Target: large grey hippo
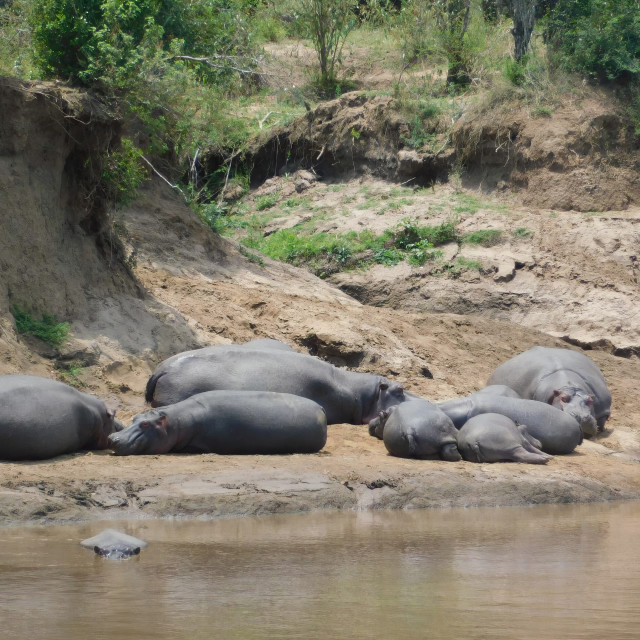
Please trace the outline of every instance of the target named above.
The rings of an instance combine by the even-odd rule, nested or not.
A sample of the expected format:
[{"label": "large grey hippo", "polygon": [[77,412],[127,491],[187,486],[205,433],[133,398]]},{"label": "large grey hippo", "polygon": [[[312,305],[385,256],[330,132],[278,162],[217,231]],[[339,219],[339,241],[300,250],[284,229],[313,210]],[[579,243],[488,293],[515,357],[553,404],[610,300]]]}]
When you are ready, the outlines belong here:
[{"label": "large grey hippo", "polygon": [[115,411],[109,411],[102,400],[78,390],[64,383],[41,377],[21,375],[2,375],[0,379],[0,459],[21,460],[49,458],[83,449],[105,449],[108,445],[107,436],[123,427],[115,418]]},{"label": "large grey hippo", "polygon": [[259,391],[209,391],[192,396],[185,400],[135,416],[131,426],[108,437],[116,455],[161,454],[171,452],[234,454],[264,454],[315,453],[325,445],[327,436],[327,422],[323,408],[309,399],[289,394]]},{"label": "large grey hippo", "polygon": [[573,451],[575,447],[582,443],[583,435],[579,424],[571,415],[545,403],[534,400],[507,397],[486,393],[476,393],[465,397],[437,403],[438,407],[451,418],[455,426],[459,429],[471,418],[480,414],[495,413],[507,416],[516,423],[526,425],[528,433],[539,441],[544,452],[555,455],[567,454]]},{"label": "large grey hippo", "polygon": [[468,461],[481,463],[506,462],[517,462],[535,464],[545,464],[553,457],[540,450],[541,443],[530,435],[524,425],[517,426],[514,421],[507,417],[496,413],[488,413],[474,416],[463,425],[458,434],[458,449],[464,459]]},{"label": "large grey hippo", "polygon": [[160,364],[148,380],[145,398],[154,407],[177,403],[197,393],[212,390],[246,390],[288,393],[310,399],[321,405],[325,411],[328,424],[346,423],[366,424],[383,410],[405,401],[403,387],[380,376],[344,370],[311,356],[291,351],[271,349],[252,349],[248,347],[229,345],[176,355]]},{"label": "large grey hippo", "polygon": [[383,440],[386,448],[390,454],[397,457],[412,458],[436,456],[448,461],[460,461],[461,457],[457,449],[457,432],[451,420],[435,405],[425,399],[412,399],[381,412],[378,417],[369,423],[369,434]]},{"label": "large grey hippo", "polygon": [[147,544],[145,541],[113,529],[107,529],[94,536],[84,540],[80,543],[83,547],[91,549],[97,554],[109,558],[114,558],[118,559],[138,555],[142,549],[146,548]]},{"label": "large grey hippo", "polygon": [[581,352],[568,349],[543,347],[537,346],[518,355],[499,366],[490,377],[488,385],[503,384],[515,390],[523,398],[536,400],[550,404],[568,413],[578,420],[585,436],[590,437],[602,430],[610,414],[611,396],[603,375],[595,363]]}]

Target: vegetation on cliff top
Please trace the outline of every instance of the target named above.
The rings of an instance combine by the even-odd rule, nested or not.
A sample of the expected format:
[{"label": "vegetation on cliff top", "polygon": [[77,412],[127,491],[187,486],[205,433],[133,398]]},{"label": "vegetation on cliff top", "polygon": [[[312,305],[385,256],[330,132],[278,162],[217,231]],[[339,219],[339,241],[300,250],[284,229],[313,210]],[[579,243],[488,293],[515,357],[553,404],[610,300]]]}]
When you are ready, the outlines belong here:
[{"label": "vegetation on cliff top", "polygon": [[[345,48],[369,50],[371,66],[386,67],[394,78],[390,85],[399,111],[406,117],[410,133],[402,144],[417,149],[428,147],[432,139],[430,120],[441,112],[438,100],[448,98],[453,121],[481,93],[489,104],[501,101],[526,101],[539,115],[550,114],[565,93],[580,85],[581,78],[631,87],[628,96],[635,96],[640,67],[640,11],[636,0],[541,0],[537,2],[481,0],[288,0],[276,3],[259,0],[89,0],[6,0],[0,7],[0,72],[28,79],[59,78],[87,87],[105,97],[128,123],[121,146],[108,150],[103,175],[116,199],[128,199],[148,170],[160,166],[167,180],[179,188],[202,218],[214,228],[232,211],[222,200],[221,190],[233,182],[240,190],[249,187],[249,170],[241,161],[248,139],[303,113],[314,103],[353,88],[368,88],[343,65]],[[269,74],[266,63],[266,48],[277,42],[302,42],[316,53],[317,63],[302,86]],[[434,73],[412,75],[412,67],[426,60]],[[640,113],[637,103],[629,97],[630,112]],[[270,111],[256,115],[257,106],[267,104]],[[566,73],[582,74],[573,79]]]}]

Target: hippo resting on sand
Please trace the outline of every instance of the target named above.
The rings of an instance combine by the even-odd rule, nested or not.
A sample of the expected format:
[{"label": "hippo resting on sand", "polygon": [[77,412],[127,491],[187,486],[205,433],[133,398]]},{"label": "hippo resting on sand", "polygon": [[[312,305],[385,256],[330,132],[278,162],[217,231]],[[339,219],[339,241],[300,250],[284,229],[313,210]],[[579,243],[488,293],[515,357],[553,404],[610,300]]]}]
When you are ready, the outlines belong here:
[{"label": "hippo resting on sand", "polygon": [[145,541],[118,531],[113,529],[107,529],[94,536],[84,540],[80,543],[83,547],[91,549],[97,554],[109,558],[124,558],[139,554],[147,545]]},{"label": "hippo resting on sand", "polygon": [[423,399],[413,399],[381,412],[379,416],[369,423],[369,434],[384,440],[385,446],[390,454],[397,457],[412,458],[439,456],[442,460],[453,461],[462,460],[457,448],[457,432],[451,420],[433,404]]},{"label": "hippo resting on sand", "polygon": [[366,424],[383,410],[406,400],[402,386],[379,376],[344,370],[311,356],[291,351],[276,349],[252,349],[247,346],[228,345],[208,348],[174,356],[158,366],[148,381],[145,398],[154,407],[177,403],[195,394],[211,390],[246,390],[288,393],[315,401],[325,410],[328,424],[348,423],[353,424]]},{"label": "hippo resting on sand", "polygon": [[260,391],[210,391],[192,396],[186,400],[134,416],[132,426],[109,437],[110,444],[117,455],[162,454],[170,452],[233,454],[276,454],[317,452],[326,444],[327,424],[324,410],[314,401],[294,395]]},{"label": "hippo resting on sand", "polygon": [[458,449],[464,459],[473,462],[518,462],[536,464],[545,464],[553,457],[540,450],[541,443],[530,435],[524,425],[517,426],[514,421],[503,415],[492,413],[478,415],[468,420],[458,432]]},{"label": "hippo resting on sand", "polygon": [[77,390],[64,383],[45,378],[22,375],[0,375],[0,459],[11,460],[45,459],[84,449],[103,449],[108,447],[107,436],[124,427],[115,419],[115,411],[109,411],[102,400]]},{"label": "hippo resting on sand", "polygon": [[571,415],[542,402],[534,400],[512,398],[486,393],[476,393],[465,397],[438,403],[438,407],[451,418],[455,426],[459,429],[471,418],[480,414],[495,413],[506,416],[518,424],[526,425],[528,433],[541,443],[540,447],[544,452],[555,455],[569,454],[582,442],[583,434],[579,424]]},{"label": "hippo resting on sand", "polygon": [[503,384],[515,390],[521,397],[551,404],[573,416],[580,424],[585,436],[590,437],[603,430],[610,413],[611,396],[604,378],[596,364],[583,353],[569,349],[551,348],[537,346],[514,357],[498,367],[488,381],[488,385]]}]

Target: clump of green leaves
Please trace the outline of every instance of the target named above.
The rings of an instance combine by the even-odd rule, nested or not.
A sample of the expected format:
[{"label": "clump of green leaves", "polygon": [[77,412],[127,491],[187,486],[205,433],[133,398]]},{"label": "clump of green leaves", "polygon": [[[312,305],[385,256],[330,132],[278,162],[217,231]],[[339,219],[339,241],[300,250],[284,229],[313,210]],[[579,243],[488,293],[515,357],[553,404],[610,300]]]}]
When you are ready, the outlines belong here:
[{"label": "clump of green leaves", "polygon": [[120,140],[119,148],[107,153],[103,175],[103,181],[109,190],[114,201],[121,205],[128,204],[134,198],[138,188],[147,178],[147,172],[141,161],[141,152],[130,138],[125,137]]},{"label": "clump of green leaves", "polygon": [[578,3],[574,0],[559,0],[555,5],[545,26],[546,38],[555,54],[556,59],[565,67],[599,79],[632,79],[640,76],[640,13],[637,0],[582,0]]},{"label": "clump of green leaves", "polygon": [[16,324],[16,329],[19,334],[24,334],[31,335],[39,339],[53,347],[59,347],[68,339],[70,331],[68,322],[59,322],[55,316],[47,313],[43,313],[40,319],[34,318],[31,313],[18,306],[12,306],[11,311]]},{"label": "clump of green leaves", "polygon": [[398,226],[395,233],[395,245],[402,249],[408,249],[410,245],[415,245],[423,241],[430,243],[433,247],[451,242],[457,242],[459,238],[453,221],[433,226],[419,226],[415,220],[406,218],[401,221]]}]

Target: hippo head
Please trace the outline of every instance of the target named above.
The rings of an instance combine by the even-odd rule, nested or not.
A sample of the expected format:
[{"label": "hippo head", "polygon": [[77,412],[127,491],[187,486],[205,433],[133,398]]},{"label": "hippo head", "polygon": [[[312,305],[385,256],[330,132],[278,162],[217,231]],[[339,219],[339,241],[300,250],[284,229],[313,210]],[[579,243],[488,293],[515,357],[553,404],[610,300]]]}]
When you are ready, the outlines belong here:
[{"label": "hippo head", "polygon": [[169,421],[167,415],[161,410],[153,410],[146,413],[134,416],[132,425],[125,429],[109,436],[109,445],[116,455],[161,454],[169,452],[175,444],[175,439],[169,429]]},{"label": "hippo head", "polygon": [[580,425],[584,436],[588,438],[594,436],[597,432],[598,428],[595,417],[593,396],[576,387],[565,386],[561,388],[554,390],[550,403],[551,405],[573,416]]},{"label": "hippo head", "polygon": [[377,382],[373,400],[368,412],[363,415],[362,423],[367,424],[371,421],[378,418],[381,412],[385,411],[407,400],[402,384],[392,382],[385,378],[380,377]]},{"label": "hippo head", "polygon": [[103,419],[102,424],[98,431],[97,441],[95,446],[99,449],[107,449],[110,445],[108,438],[111,434],[122,430],[124,426],[121,422],[115,419],[116,411],[106,410],[106,413]]},{"label": "hippo head", "polygon": [[378,438],[382,440],[383,438],[384,428],[389,417],[396,407],[392,407],[387,410],[384,410],[379,413],[378,416],[370,420],[368,424],[369,428],[369,432],[370,436]]}]

